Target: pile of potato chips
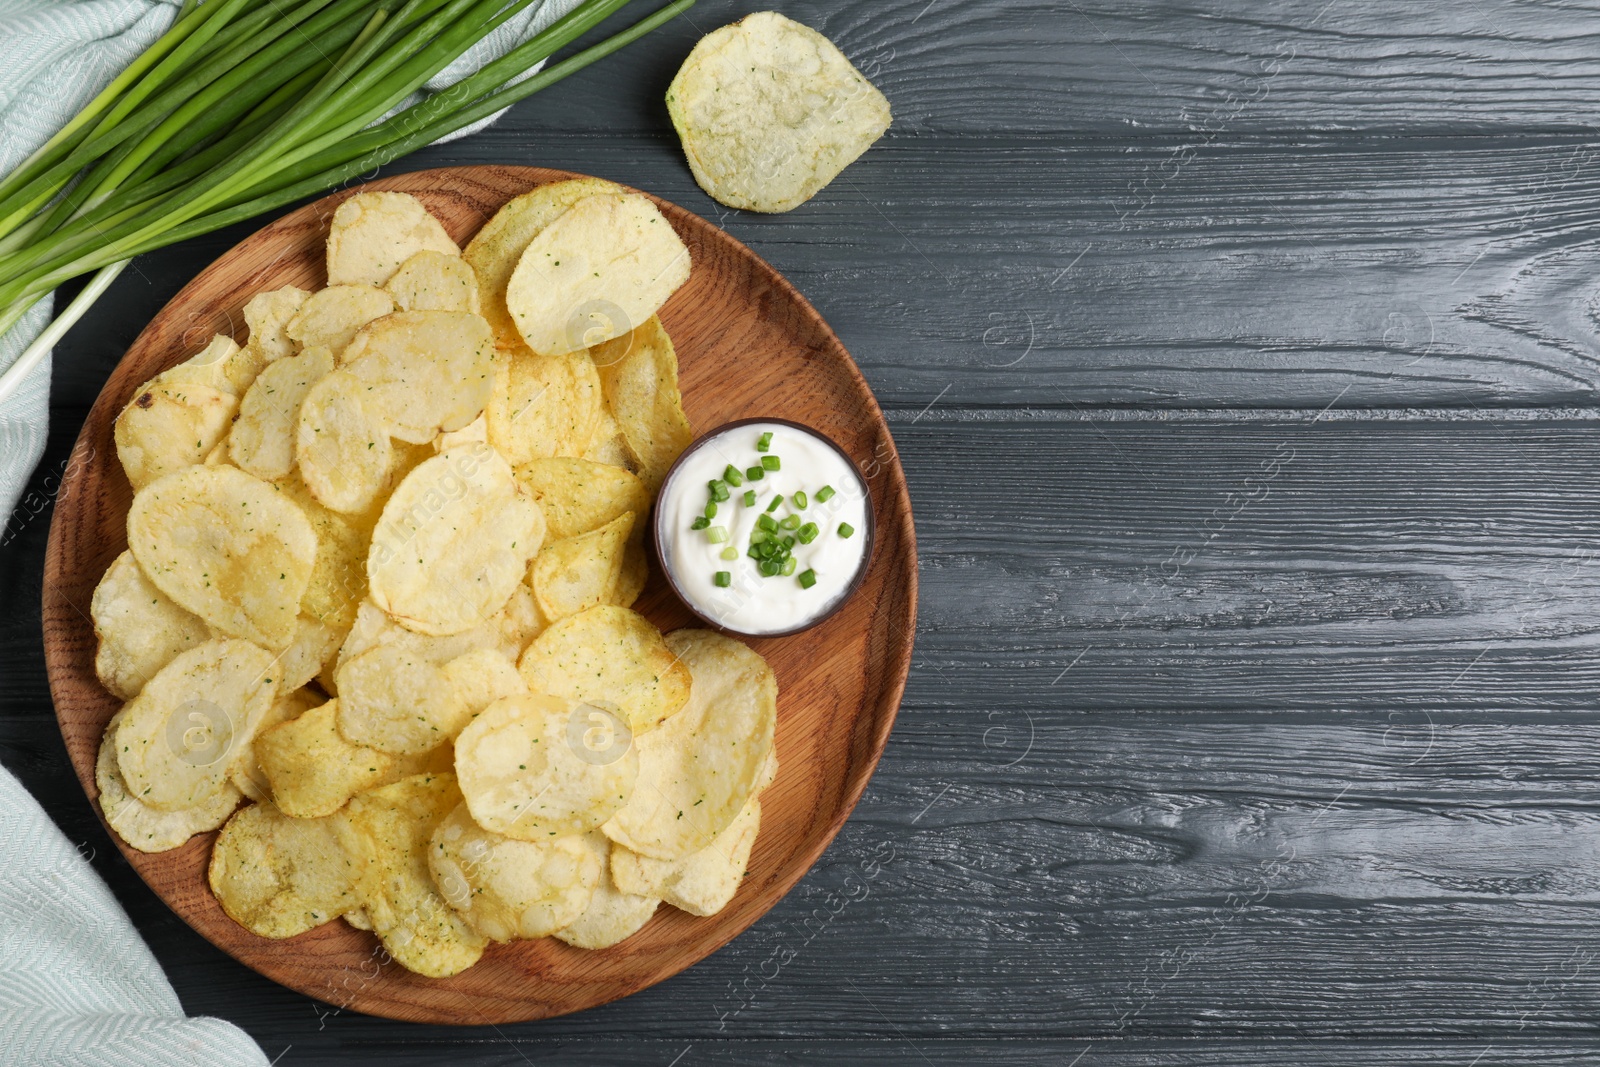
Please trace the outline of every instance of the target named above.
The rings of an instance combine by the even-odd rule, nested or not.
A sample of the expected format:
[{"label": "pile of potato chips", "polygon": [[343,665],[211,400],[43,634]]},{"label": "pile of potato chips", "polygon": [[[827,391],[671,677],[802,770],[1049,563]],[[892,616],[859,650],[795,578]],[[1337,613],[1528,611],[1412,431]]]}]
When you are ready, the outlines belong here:
[{"label": "pile of potato chips", "polygon": [[639,930],[663,901],[699,916],[717,912],[737,891],[760,821],[759,793],[775,776],[776,679],[763,658],[735,640],[704,630],[662,634],[630,607],[646,581],[645,519],[664,473],[689,441],[672,344],[654,313],[690,273],[688,251],[650,200],[601,181],[548,184],[508,203],[462,252],[417,199],[398,193],[361,193],[339,206],[327,245],[329,286],[313,294],[291,287],[258,294],[245,307],[250,339],[242,348],[226,336],[142,386],[115,425],[117,452],[135,492],[128,516],[128,549],[111,564],[92,598],[99,678],[125,704],[107,727],[96,768],[105,819],[134,848],[158,853],[218,826],[209,882],[227,914],[262,937],[287,938],[337,918],[376,932],[391,957],[423,976],[449,976],[475,963],[488,942],[553,936],[580,948],[606,948]]}]

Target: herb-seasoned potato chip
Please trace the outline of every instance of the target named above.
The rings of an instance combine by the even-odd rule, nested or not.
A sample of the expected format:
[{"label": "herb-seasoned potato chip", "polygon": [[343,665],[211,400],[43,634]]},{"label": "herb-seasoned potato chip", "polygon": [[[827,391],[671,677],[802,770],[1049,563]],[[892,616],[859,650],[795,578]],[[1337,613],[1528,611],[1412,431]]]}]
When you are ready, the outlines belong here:
[{"label": "herb-seasoned potato chip", "polygon": [[336,683],[342,697],[338,728],[350,740],[391,753],[410,754],[426,753],[454,739],[471,719],[499,697],[524,692],[526,687],[512,663],[499,652],[488,648],[470,651],[440,666],[402,644],[387,644],[371,648],[345,661],[337,670]]},{"label": "herb-seasoned potato chip", "polygon": [[608,603],[621,607],[631,607],[642,591],[648,576],[648,561],[647,554],[639,538],[633,538],[625,545],[622,562],[614,588],[605,599]]},{"label": "herb-seasoned potato chip", "polygon": [[356,796],[347,809],[351,845],[365,860],[357,892],[368,919],[390,955],[409,970],[430,977],[447,977],[468,968],[480,958],[486,943],[438,893],[428,867],[429,844],[437,827],[462,800],[453,775],[445,774],[420,774]]},{"label": "herb-seasoned potato chip", "polygon": [[300,606],[301,614],[316,619],[342,633],[350,629],[367,591],[365,567],[372,530],[378,518],[377,509],[355,514],[344,514],[328,508],[313,495],[299,476],[292,474],[274,482],[276,488],[301,508],[311,525],[317,540],[316,562]]},{"label": "herb-seasoned potato chip", "polygon": [[459,254],[459,250],[440,224],[414,196],[396,192],[364,192],[347,200],[335,210],[327,243],[327,273],[330,286],[360,282],[378,286],[385,284],[413,254],[430,249],[452,255]]},{"label": "herb-seasoned potato chip", "polygon": [[228,639],[207,642],[176,657],[147,683],[138,696],[125,705],[116,736],[117,765],[130,794],[149,807],[168,812],[203,804],[228,785],[228,771],[275,699],[278,686],[271,653],[244,641]]},{"label": "herb-seasoned potato chip", "polygon": [[400,310],[409,311],[441,310],[480,313],[480,301],[476,277],[470,264],[459,256],[432,250],[422,250],[411,256],[385,285]]},{"label": "herb-seasoned potato chip", "polygon": [[239,413],[228,438],[230,456],[235,465],[260,478],[271,480],[286,477],[294,467],[294,446],[301,404],[314,384],[334,370],[333,356],[326,347],[311,347],[296,355],[275,361],[263,369],[239,404]]},{"label": "herb-seasoned potato chip", "polygon": [[408,654],[440,667],[466,653],[479,649],[492,649],[514,663],[542,626],[536,606],[528,587],[519,585],[501,610],[480,626],[457,634],[440,636],[419,634],[401,626],[369,599],[361,605],[355,622],[340,651],[336,664],[340,669],[348,661],[372,648],[389,645],[399,646]]},{"label": "herb-seasoned potato chip", "polygon": [[429,444],[440,431],[453,431],[472,423],[488,404],[494,385],[494,351],[486,322],[480,316],[454,311],[407,311],[387,316],[360,331],[343,354],[344,371],[359,381],[365,407],[382,419],[392,436],[414,444]]},{"label": "herb-seasoned potato chip", "polygon": [[197,617],[171,601],[143,575],[130,551],[124,551],[113,561],[96,588],[91,601],[91,615],[98,643],[95,666],[100,681],[115,695],[124,700],[133,699],[149,679],[180,653],[198,645],[210,637],[209,628]]},{"label": "herb-seasoned potato chip", "polygon": [[666,636],[666,643],[689,670],[693,680],[687,704],[655,730],[638,736],[640,779],[627,804],[602,827],[608,837],[635,852],[659,859],[677,860],[703,848],[728,827],[760,785],[774,736],[777,692],[774,674],[761,656],[736,640],[709,631],[681,630]]},{"label": "herb-seasoned potato chip", "polygon": [[628,447],[620,426],[608,408],[602,408],[601,416],[589,445],[582,454],[582,458],[598,463],[614,466],[632,472],[637,465]]},{"label": "herb-seasoned potato chip", "polygon": [[270,485],[235,468],[195,466],[170,474],[137,493],[128,513],[128,543],[143,573],[167,596],[217,630],[272,648],[284,648],[294,639],[299,602],[306,589],[315,563],[316,536],[302,510]]},{"label": "herb-seasoned potato chip", "polygon": [[605,948],[620,942],[639,930],[656,911],[660,901],[657,897],[623,892],[614,883],[609,870],[613,844],[600,832],[590,832],[579,839],[594,853],[600,868],[599,879],[587,908],[579,917],[567,926],[554,932],[556,938],[575,947],[591,950]]},{"label": "herb-seasoned potato chip", "polygon": [[483,829],[475,823],[464,804],[441,823],[433,835],[428,857],[430,869],[440,893],[475,930],[498,942],[545,937],[583,914],[603,873],[595,856],[576,836],[535,842],[513,839]]},{"label": "herb-seasoned potato chip", "polygon": [[546,521],[548,540],[554,542],[598,529],[627,512],[642,516],[648,512],[651,500],[649,490],[638,477],[618,467],[580,458],[555,457],[533,460],[514,468],[514,474],[539,505]]},{"label": "herb-seasoned potato chip", "polygon": [[506,307],[505,292],[518,261],[533,238],[581,199],[600,193],[623,193],[622,187],[600,179],[584,178],[542,185],[509,201],[478,231],[463,253],[463,257],[473,268],[479,283],[484,315],[493,329],[496,346],[503,348],[521,347],[523,343]]},{"label": "herb-seasoned potato chip", "polygon": [[518,665],[529,690],[593,702],[600,701],[624,712],[631,731],[642,736],[685,707],[691,700],[691,669],[677,657],[657,629],[641,615],[622,607],[598,606],[550,625],[529,647]]},{"label": "herb-seasoned potato chip", "polygon": [[346,852],[343,817],[293,818],[266,802],[246,807],[231,818],[214,843],[207,879],[219,903],[231,919],[260,936],[278,939],[292,937],[337,918],[358,904],[356,888],[361,872],[360,859]]},{"label": "herb-seasoned potato chip", "polygon": [[456,738],[456,771],[473,818],[486,829],[523,840],[536,841],[591,830],[620,808],[632,790],[637,769],[636,749],[625,723],[607,710],[581,701],[538,693],[501,698],[482,712]]},{"label": "herb-seasoned potato chip", "polygon": [[352,513],[366,511],[392,486],[400,460],[390,440],[388,426],[363,403],[364,385],[344,370],[337,370],[315,384],[302,402],[297,422],[295,451],[302,480],[321,504],[337,512]]},{"label": "herb-seasoned potato chip", "polygon": [[670,861],[646,857],[616,845],[610,857],[610,872],[616,884],[630,893],[660,897],[681,910],[700,916],[716,914],[732,899],[746,871],[751,850],[759,829],[760,819],[760,800],[753,796],[731,824],[705,847],[680,860]]},{"label": "herb-seasoned potato chip", "polygon": [[654,493],[666,473],[694,436],[682,407],[675,350],[659,319],[653,317],[631,333],[595,348],[591,353],[600,375],[603,394],[638,465],[639,476]]},{"label": "herb-seasoned potato chip", "polygon": [[785,212],[808,200],[882,136],[892,121],[888,101],[826,37],[776,12],[758,12],[706,35],[693,49],[667,91],[666,103],[694,176],[707,195],[730,207],[763,212]]},{"label": "herb-seasoned potato chip", "polygon": [[303,614],[297,620],[294,640],[276,656],[276,668],[282,691],[287,692],[300,688],[317,677],[324,665],[336,656],[346,632]]},{"label": "herb-seasoned potato chip", "polygon": [[484,445],[468,445],[423,461],[401,482],[385,506],[369,550],[367,569],[371,599],[409,630],[436,635],[458,633],[480,625],[500,610],[519,584],[528,560],[538,551],[544,536],[544,523],[538,507],[518,485],[506,461]]},{"label": "herb-seasoned potato chip", "polygon": [[539,353],[563,353],[593,346],[625,333],[651,316],[690,275],[690,258],[687,248],[653,203],[641,194],[599,194],[580,200],[535,236],[522,254],[506,288],[505,302],[526,346]]},{"label": "herb-seasoned potato chip", "polygon": [[242,747],[229,771],[229,781],[248,799],[259,801],[271,799],[271,783],[261,768],[257,756],[257,747],[262,739],[273,727],[296,718],[325,701],[322,696],[304,688],[285,694],[280,685],[280,696],[276,699],[258,724],[254,738]]},{"label": "herb-seasoned potato chip", "polygon": [[258,735],[253,746],[262,773],[268,781],[272,797],[285,814],[298,818],[314,818],[334,813],[356,794],[423,771],[419,763],[347,741],[337,728],[339,700],[331,700]]},{"label": "herb-seasoned potato chip", "polygon": [[586,451],[602,411],[600,381],[586,351],[543,356],[523,348],[500,356],[486,413],[489,442],[514,465],[550,456],[577,456]]},{"label": "herb-seasoned potato chip", "polygon": [[276,290],[259,292],[244,305],[243,314],[249,330],[248,346],[256,349],[268,363],[294,354],[298,346],[285,329],[311,294],[294,286],[286,286]]},{"label": "herb-seasoned potato chip", "polygon": [[488,444],[487,416],[481,413],[473,422],[458,430],[440,433],[433,441],[433,447],[436,452],[443,452],[459,446],[477,443]]},{"label": "herb-seasoned potato chip", "polygon": [[344,284],[331,286],[311,294],[285,328],[285,333],[303,348],[325,347],[343,363],[348,359],[343,354],[355,336],[364,326],[396,310],[393,300],[385,290],[369,284]]},{"label": "herb-seasoned potato chip", "polygon": [[529,577],[542,614],[547,620],[557,620],[606,602],[620,589],[625,549],[634,524],[634,512],[628,511],[596,530],[545,545],[531,564]]},{"label": "herb-seasoned potato chip", "polygon": [[131,795],[120,773],[116,752],[116,734],[125,713],[120,711],[108,724],[99,749],[96,765],[96,781],[101,809],[109,826],[130,846],[147,853],[163,852],[180,846],[195,834],[211,830],[223,824],[241,800],[240,792],[227,783],[208,799],[197,806],[170,811],[165,811],[146,806]]},{"label": "herb-seasoned potato chip", "polygon": [[213,336],[205,348],[187,360],[162,372],[157,378],[166,382],[202,385],[238,396],[243,391],[234,389],[228,372],[229,364],[238,357],[241,348],[230,336],[218,334]]},{"label": "herb-seasoned potato chip", "polygon": [[373,927],[371,920],[364,908],[357,907],[352,909],[344,914],[343,919],[353,928],[364,931],[371,931]]},{"label": "herb-seasoned potato chip", "polygon": [[[240,403],[228,389],[220,374],[198,369],[190,362],[161,373],[143,386],[116,420],[113,434],[119,460],[135,492],[165,475],[204,461],[209,452],[225,437]],[[218,337],[231,349],[238,349],[231,339]],[[201,358],[219,346],[215,343],[194,359]]]}]

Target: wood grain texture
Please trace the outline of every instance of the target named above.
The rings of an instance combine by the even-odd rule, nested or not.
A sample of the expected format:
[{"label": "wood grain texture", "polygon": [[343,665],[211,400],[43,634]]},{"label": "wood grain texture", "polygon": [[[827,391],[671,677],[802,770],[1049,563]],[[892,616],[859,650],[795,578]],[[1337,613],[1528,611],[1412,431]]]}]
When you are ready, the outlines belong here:
[{"label": "wood grain texture", "polygon": [[[689,419],[704,428],[775,411],[804,421],[835,440],[872,478],[879,532],[874,565],[852,599],[828,621],[796,637],[750,641],[772,664],[781,690],[777,747],[782,765],[745,881],[731,905],[708,920],[665,908],[640,933],[605,951],[583,952],[550,939],[491,947],[479,963],[451,979],[426,979],[386,960],[373,937],[335,922],[284,942],[257,937],[231,921],[209,891],[205,873],[214,834],[199,835],[177,850],[150,856],[121,845],[140,875],[191,925],[234,957],[286,985],[344,1008],[401,1019],[458,1024],[492,1024],[561,1015],[625,996],[691,965],[750,925],[803,875],[850,813],[887,739],[908,667],[915,618],[916,560],[909,501],[887,426],[847,353],[803,299],[754,254],[686,211],[663,202],[661,208],[688,245],[694,271],[659,313],[679,352],[681,386]],[[88,602],[106,566],[127,545],[123,527],[130,493],[111,440],[113,420],[144,381],[203,347],[214,332],[240,334],[243,303],[254,293],[292,283],[315,289],[326,284],[322,250],[333,211],[354,189],[329,196],[264,228],[200,273],[144,330],[110,379],[80,433],[76,461],[58,499],[46,561],[43,618],[52,692],[66,745],[84,788],[94,795],[94,761],[104,727],[119,703],[95,679]],[[574,177],[567,172],[489,167],[416,173],[360,187],[413,192],[462,245],[504,201],[539,184]],[[658,573],[637,607],[665,630],[694,623],[687,610],[666,591]],[[759,379],[739,372],[750,352],[760,352],[770,376]]]}]

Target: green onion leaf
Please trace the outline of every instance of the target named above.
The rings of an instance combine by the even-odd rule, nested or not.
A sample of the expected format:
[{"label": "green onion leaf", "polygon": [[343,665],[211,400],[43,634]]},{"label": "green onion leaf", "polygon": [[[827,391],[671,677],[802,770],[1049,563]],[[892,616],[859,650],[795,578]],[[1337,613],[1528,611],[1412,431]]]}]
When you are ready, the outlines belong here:
[{"label": "green onion leaf", "polygon": [[727,571],[716,571],[713,577],[714,585],[718,587],[727,587],[731,585],[731,573]]},{"label": "green onion leaf", "polygon": [[783,561],[780,567],[780,574],[783,576],[790,576],[794,574],[797,566],[796,560],[792,557],[786,557]]},{"label": "green onion leaf", "polygon": [[809,568],[799,574],[797,579],[802,588],[812,588],[816,583],[816,576],[813,569]]},{"label": "green onion leaf", "polygon": [[822,503],[830,499],[835,493],[834,488],[830,485],[826,485],[816,492],[816,498],[817,502]]},{"label": "green onion leaf", "polygon": [[709,528],[709,519],[703,516],[694,519],[691,525],[691,530],[703,530]]},{"label": "green onion leaf", "polygon": [[813,522],[808,522],[798,528],[796,535],[801,544],[809,544],[819,536],[820,532],[819,526]]},{"label": "green onion leaf", "polygon": [[758,481],[763,479],[765,472],[761,466],[758,465],[747,468],[745,474],[748,481]]},{"label": "green onion leaf", "polygon": [[743,484],[743,476],[739,470],[730,463],[725,469],[722,475],[722,479],[729,485],[737,487]]},{"label": "green onion leaf", "polygon": [[854,527],[847,523],[841,522],[838,527],[838,533],[840,537],[845,538],[851,537],[855,531]]},{"label": "green onion leaf", "polygon": [[706,532],[708,541],[712,543],[721,543],[728,540],[728,532],[726,528],[720,525],[709,527]]},{"label": "green onion leaf", "polygon": [[780,457],[773,455],[762,456],[760,463],[762,467],[765,471],[779,471],[781,464]]},{"label": "green onion leaf", "polygon": [[791,514],[779,521],[779,528],[786,530],[796,530],[800,525],[800,520],[799,516]]},{"label": "green onion leaf", "polygon": [[766,452],[769,450],[771,441],[774,434],[769,431],[761,434],[756,445],[757,452]]},{"label": "green onion leaf", "polygon": [[803,491],[796,491],[791,497],[794,507],[800,510],[806,509],[808,505],[808,499],[807,494]]},{"label": "green onion leaf", "polygon": [[720,557],[724,560],[734,560],[738,558],[739,554],[737,549],[730,545],[722,550]]},{"label": "green onion leaf", "polygon": [[744,493],[743,502],[746,507],[755,506],[757,493],[753,490],[748,490]]},{"label": "green onion leaf", "polygon": [[780,493],[771,500],[765,509],[767,513],[772,513],[782,504],[783,498]]}]

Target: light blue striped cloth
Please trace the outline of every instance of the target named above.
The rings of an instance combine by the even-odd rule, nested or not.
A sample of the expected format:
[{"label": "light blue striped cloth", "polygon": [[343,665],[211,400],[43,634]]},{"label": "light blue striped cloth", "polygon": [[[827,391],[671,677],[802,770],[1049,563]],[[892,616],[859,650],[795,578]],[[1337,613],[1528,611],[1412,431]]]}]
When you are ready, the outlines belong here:
[{"label": "light blue striped cloth", "polygon": [[[66,1067],[259,1067],[268,1061],[247,1035],[223,1020],[187,1017],[154,958],[106,886],[12,775],[0,767],[0,1067],[47,1065]],[[9,173],[169,26],[177,9],[176,0],[0,0],[0,173]],[[0,406],[0,520],[11,514],[45,447],[51,365],[47,357]],[[432,92],[447,87],[576,6],[578,0],[547,0],[507,23],[427,84]],[[0,372],[9,366],[48,323],[53,301],[47,297],[0,340]],[[495,121],[492,117],[453,136],[463,136]]]}]

